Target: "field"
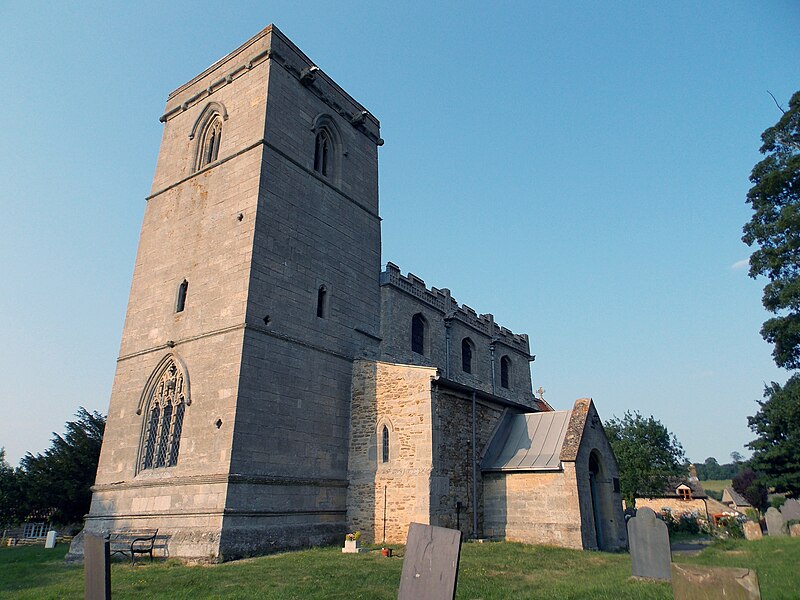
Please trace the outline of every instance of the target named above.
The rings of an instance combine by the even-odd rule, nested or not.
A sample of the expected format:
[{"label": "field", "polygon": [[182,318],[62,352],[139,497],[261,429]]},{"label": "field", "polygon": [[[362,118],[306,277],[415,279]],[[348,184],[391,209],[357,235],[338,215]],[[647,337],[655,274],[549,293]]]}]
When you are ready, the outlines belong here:
[{"label": "field", "polygon": [[[152,598],[191,599],[210,598],[296,600],[335,599],[388,600],[397,598],[402,559],[384,558],[376,550],[362,555],[342,554],[339,548],[317,548],[304,551],[243,560],[217,565],[187,566],[175,561],[145,563],[133,567],[125,563],[114,563],[112,567],[112,589],[114,599]],[[557,548],[504,543],[464,544],[458,582],[457,598],[464,600],[539,599],[672,599],[671,587],[665,583],[635,581],[630,578],[629,555],[575,551]],[[755,542],[731,541],[716,543],[696,557],[675,556],[675,561],[707,565],[751,567],[757,570],[764,600],[796,598],[800,583],[800,538],[777,538]],[[0,599],[66,599],[83,597],[83,572],[80,566],[68,566],[62,561],[67,548],[61,546],[52,551],[37,547],[0,548]]]},{"label": "field", "polygon": [[733,481],[729,479],[727,480],[708,480],[700,482],[705,491],[710,491],[708,490],[719,492],[721,493],[725,487],[730,487]]}]

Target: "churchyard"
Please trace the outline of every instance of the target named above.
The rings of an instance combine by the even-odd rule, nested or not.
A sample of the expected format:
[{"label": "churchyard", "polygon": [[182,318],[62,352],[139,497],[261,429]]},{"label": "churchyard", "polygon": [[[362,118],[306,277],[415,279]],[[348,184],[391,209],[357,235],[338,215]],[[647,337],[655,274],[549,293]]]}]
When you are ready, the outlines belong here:
[{"label": "churchyard", "polygon": [[[219,564],[189,566],[173,560],[132,565],[115,561],[112,566],[112,589],[114,598],[184,598],[335,599],[396,599],[405,549],[396,546],[396,557],[382,557],[379,548],[360,554],[343,554],[337,546],[274,555]],[[621,600],[628,599],[668,599],[673,597],[670,583],[638,581],[631,578],[631,560],[629,554],[581,551],[550,547],[504,543],[468,544],[463,545],[456,598],[473,600],[588,598]],[[757,571],[763,599],[796,599],[800,583],[800,538],[767,538],[757,541],[721,540],[695,556],[674,555],[673,560],[679,564],[752,568]],[[55,550],[38,547],[0,548],[0,599],[83,598],[83,568],[65,564],[63,558],[67,548],[60,544]]]}]

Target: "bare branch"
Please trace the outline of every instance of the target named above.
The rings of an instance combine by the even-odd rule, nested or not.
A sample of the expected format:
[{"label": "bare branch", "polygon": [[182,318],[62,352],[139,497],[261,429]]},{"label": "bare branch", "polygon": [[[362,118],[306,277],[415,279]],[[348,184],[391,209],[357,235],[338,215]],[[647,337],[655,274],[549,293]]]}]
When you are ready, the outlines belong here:
[{"label": "bare branch", "polygon": [[767,92],[772,98],[776,105],[783,114],[786,114],[786,112],[780,105],[777,101],[774,95],[773,95],[768,89]]}]

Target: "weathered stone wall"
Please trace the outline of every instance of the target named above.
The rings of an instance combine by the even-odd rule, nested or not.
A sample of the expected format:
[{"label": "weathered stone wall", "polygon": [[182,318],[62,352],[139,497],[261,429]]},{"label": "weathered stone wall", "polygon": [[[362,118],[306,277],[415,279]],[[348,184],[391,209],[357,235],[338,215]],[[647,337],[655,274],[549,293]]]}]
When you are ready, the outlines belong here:
[{"label": "weathered stone wall", "polygon": [[[430,484],[433,452],[432,445],[433,416],[431,381],[436,372],[434,368],[359,360],[354,362],[349,460],[348,465],[347,516],[348,530],[360,530],[366,542],[381,542],[384,538],[384,499],[386,503],[386,543],[405,543],[409,522],[430,523]],[[382,432],[384,424],[389,429],[390,438],[388,463],[382,460]]]},{"label": "weathered stone wall", "polygon": [[[434,394],[435,417],[433,434],[434,448],[433,463],[434,467],[431,482],[431,524],[461,530],[468,537],[482,537],[482,530],[484,506],[483,499],[483,484],[480,468],[481,459],[491,437],[504,413],[503,407],[476,400],[476,428],[477,466],[475,470],[478,516],[478,529],[474,529],[473,507],[475,500],[473,493],[472,410],[471,395],[449,391],[440,387]],[[459,501],[462,508],[458,512]]]},{"label": "weathered stone wall", "polygon": [[[474,310],[466,306],[459,306],[448,290],[428,289],[423,281],[412,274],[403,276],[395,265],[389,263],[385,272],[381,274],[381,359],[397,363],[435,366],[439,368],[441,376],[471,387],[532,407],[529,343],[527,335],[518,335],[496,324],[491,315],[477,315]],[[421,312],[427,323],[424,356],[411,350],[411,326],[412,316]],[[462,370],[462,341],[468,337],[474,344],[471,374]],[[509,387],[504,389],[501,384],[501,359],[505,356],[510,360]],[[495,346],[494,357],[495,386],[492,385],[492,357],[490,346],[493,342]],[[450,349],[448,355],[446,323],[449,322]]]},{"label": "weathered stone wall", "polygon": [[581,532],[581,516],[575,478],[574,465],[568,463],[562,472],[490,472],[484,474],[484,499],[485,505],[484,536],[531,544],[546,544],[578,549],[583,548]]}]

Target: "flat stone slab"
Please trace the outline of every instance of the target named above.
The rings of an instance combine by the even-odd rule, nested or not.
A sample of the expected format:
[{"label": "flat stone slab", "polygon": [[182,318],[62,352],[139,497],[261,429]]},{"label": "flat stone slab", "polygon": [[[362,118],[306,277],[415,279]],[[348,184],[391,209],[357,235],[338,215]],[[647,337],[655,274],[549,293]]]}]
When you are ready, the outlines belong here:
[{"label": "flat stone slab", "polygon": [[642,508],[637,511],[636,516],[630,519],[627,524],[632,570],[632,576],[637,577],[670,581],[671,577],[670,565],[671,561],[671,553],[668,530],[664,522],[656,518],[654,511],[649,508]]},{"label": "flat stone slab", "polygon": [[454,600],[455,595],[461,545],[461,531],[416,523],[411,523],[409,527],[406,549],[401,578],[398,600]]},{"label": "flat stone slab", "polygon": [[680,564],[671,564],[673,595],[675,600],[760,600],[761,596],[756,571],[751,569],[739,568],[710,567]]},{"label": "flat stone slab", "polygon": [[760,523],[755,522],[751,521],[745,521],[743,524],[744,537],[748,540],[760,540],[764,537],[761,529]]}]

